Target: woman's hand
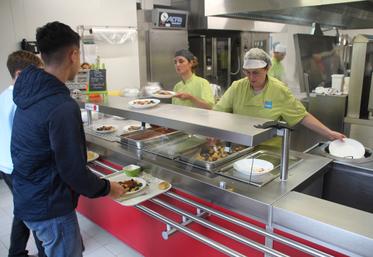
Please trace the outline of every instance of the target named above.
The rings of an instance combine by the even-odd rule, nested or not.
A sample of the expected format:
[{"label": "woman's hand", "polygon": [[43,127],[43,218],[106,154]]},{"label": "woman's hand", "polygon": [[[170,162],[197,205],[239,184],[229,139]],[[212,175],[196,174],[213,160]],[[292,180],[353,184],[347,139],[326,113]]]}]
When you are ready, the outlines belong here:
[{"label": "woman's hand", "polygon": [[174,97],[181,98],[179,99],[186,100],[193,100],[194,98],[195,97],[191,95],[191,94],[183,92],[181,92],[177,93]]},{"label": "woman's hand", "polygon": [[332,131],[332,130],[329,132],[328,139],[332,141],[333,140],[338,140],[336,139],[343,141],[344,137],[345,138],[347,137],[343,134],[336,131]]}]

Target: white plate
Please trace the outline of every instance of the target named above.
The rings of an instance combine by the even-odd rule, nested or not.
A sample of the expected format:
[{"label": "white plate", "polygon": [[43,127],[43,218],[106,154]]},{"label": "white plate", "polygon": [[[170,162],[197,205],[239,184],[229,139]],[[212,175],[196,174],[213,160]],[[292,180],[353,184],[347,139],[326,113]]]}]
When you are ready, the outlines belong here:
[{"label": "white plate", "polygon": [[335,140],[330,143],[329,146],[329,150],[330,154],[336,157],[355,159],[359,159],[364,157],[365,151],[365,149],[363,145],[359,142],[353,139],[349,138],[345,138],[343,141],[339,140]]},{"label": "white plate", "polygon": [[[123,132],[132,132],[141,130],[141,123],[137,123],[139,124],[133,124],[127,125],[123,127]],[[132,126],[139,127],[139,129],[135,130],[129,130],[130,126],[131,128]],[[149,128],[151,127],[150,124],[146,124],[145,127],[145,128]]]},{"label": "white plate", "polygon": [[[172,91],[164,90],[159,90],[152,94],[152,96],[159,98],[163,98],[168,99],[166,98],[171,98],[176,95],[176,92]],[[160,92],[163,92],[167,94],[163,94]]]},{"label": "white plate", "polygon": [[[97,125],[93,127],[93,130],[98,133],[104,134],[111,133],[115,132],[118,128],[116,125],[108,124],[100,124],[102,125]],[[113,127],[109,130],[97,130],[101,127],[103,127],[104,126],[109,126]]]},{"label": "white plate", "polygon": [[123,197],[130,195],[135,194],[139,192],[145,188],[147,184],[145,180],[139,177],[129,177],[125,179],[124,179],[120,177],[113,177],[113,178],[109,180],[117,182],[123,181],[122,182],[133,179],[134,180],[138,183],[142,183],[142,185],[139,189],[139,190],[131,192],[128,192],[123,195]]},{"label": "white plate", "polygon": [[[160,102],[160,100],[158,99],[154,99],[148,98],[150,99],[137,99],[133,100],[128,103],[130,107],[142,109],[149,108],[153,107],[159,104]],[[145,102],[148,101],[152,101],[152,103],[140,104],[138,103],[141,102]]]},{"label": "white plate", "polygon": [[235,162],[233,166],[235,170],[246,175],[256,176],[260,176],[269,172],[274,169],[274,165],[270,162],[260,159],[255,159],[249,158],[251,159],[243,159]]},{"label": "white plate", "polygon": [[[99,154],[95,152],[91,151],[87,151],[87,162],[91,162],[99,158]],[[91,153],[92,157],[91,155],[91,158],[89,158],[88,153]]]}]

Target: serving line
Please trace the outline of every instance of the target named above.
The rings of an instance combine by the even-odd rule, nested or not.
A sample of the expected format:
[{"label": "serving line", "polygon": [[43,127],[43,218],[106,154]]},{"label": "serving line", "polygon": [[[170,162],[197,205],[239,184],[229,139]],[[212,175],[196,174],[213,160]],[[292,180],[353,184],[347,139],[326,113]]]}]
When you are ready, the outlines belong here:
[{"label": "serving line", "polygon": [[[136,205],[137,208],[151,216],[160,220],[166,224],[166,231],[162,232],[162,237],[166,240],[171,235],[177,231],[180,231],[218,250],[231,256],[245,256],[235,251],[188,228],[185,227],[193,222],[206,227],[214,231],[259,251],[275,256],[281,257],[288,256],[276,250],[270,248],[240,235],[230,230],[226,229],[204,219],[210,215],[214,215],[231,223],[238,225],[243,228],[248,229],[263,236],[268,237],[279,242],[295,248],[301,251],[318,257],[329,256],[329,255],[307,246],[273,233],[269,232],[265,230],[229,215],[218,211],[204,205],[188,199],[172,192],[168,192],[163,194],[171,198],[188,204],[196,208],[196,216],[170,204],[158,198],[152,198],[150,201],[169,210],[178,214],[182,215],[182,223],[180,224],[175,222],[155,211],[141,204]],[[108,176],[116,175],[119,170],[114,168],[99,161],[95,161],[95,164],[114,172]],[[93,172],[103,175],[103,174],[93,168],[88,166]]]}]

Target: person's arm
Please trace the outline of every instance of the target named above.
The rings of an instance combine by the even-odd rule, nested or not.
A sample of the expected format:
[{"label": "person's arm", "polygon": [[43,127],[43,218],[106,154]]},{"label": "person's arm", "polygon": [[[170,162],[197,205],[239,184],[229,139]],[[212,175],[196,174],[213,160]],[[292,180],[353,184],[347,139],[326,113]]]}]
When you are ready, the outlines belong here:
[{"label": "person's arm", "polygon": [[82,124],[79,107],[73,102],[67,102],[60,106],[50,115],[49,122],[49,138],[52,152],[51,157],[56,163],[57,170],[61,178],[73,191],[91,198],[109,195],[114,198],[118,197],[126,191],[118,184],[112,183],[105,179],[100,179],[86,168],[86,154],[85,137],[82,128]]},{"label": "person's arm", "polygon": [[188,93],[182,92],[178,93],[173,97],[181,98],[180,99],[184,100],[188,100],[192,101],[195,106],[199,108],[208,109],[212,109],[212,105],[201,99]]},{"label": "person's arm", "polygon": [[336,131],[332,131],[311,114],[309,113],[308,112],[306,116],[305,116],[301,122],[301,124],[312,130],[317,133],[329,139],[330,140],[334,140],[338,139],[342,140],[346,136]]},{"label": "person's arm", "polygon": [[232,113],[233,111],[233,103],[236,92],[235,93],[236,89],[237,82],[236,81],[231,84],[231,85],[218,102],[213,108],[213,110],[218,111]]}]

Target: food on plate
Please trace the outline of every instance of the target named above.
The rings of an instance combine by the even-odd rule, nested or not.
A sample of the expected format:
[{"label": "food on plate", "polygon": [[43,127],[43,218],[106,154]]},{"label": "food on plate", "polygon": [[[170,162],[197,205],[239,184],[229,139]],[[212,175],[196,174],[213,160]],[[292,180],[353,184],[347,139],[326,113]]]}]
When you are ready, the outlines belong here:
[{"label": "food on plate", "polygon": [[115,127],[106,125],[102,125],[104,126],[100,126],[95,129],[98,131],[110,131],[115,129]]},{"label": "food on plate", "polygon": [[150,99],[149,100],[147,99],[145,100],[136,100],[132,102],[134,105],[144,105],[155,104],[156,102],[154,100]]},{"label": "food on plate", "polygon": [[264,168],[260,167],[253,167],[253,171],[257,173],[260,173],[266,171]]},{"label": "food on plate", "polygon": [[165,190],[169,188],[170,184],[168,182],[164,181],[162,183],[161,181],[158,185],[158,188],[161,190]]},{"label": "food on plate", "polygon": [[169,96],[174,95],[173,92],[168,91],[164,90],[160,90],[155,92],[156,95],[160,95]]},{"label": "food on plate", "polygon": [[138,182],[135,180],[133,179],[131,179],[129,180],[117,182],[128,192],[134,192],[139,190],[143,185],[142,183]]},{"label": "food on plate", "polygon": [[210,162],[219,160],[220,159],[224,158],[233,153],[244,149],[244,147],[239,145],[235,146],[232,147],[231,152],[229,152],[225,151],[225,147],[222,145],[214,145],[212,146],[208,146],[208,150],[204,150],[199,153],[196,158],[199,160],[206,161]]},{"label": "food on plate", "polygon": [[96,156],[96,154],[95,153],[91,151],[87,151],[87,159],[88,161],[93,160]]},{"label": "food on plate", "polygon": [[127,130],[130,131],[136,131],[141,129],[141,126],[132,125],[128,127]]}]

